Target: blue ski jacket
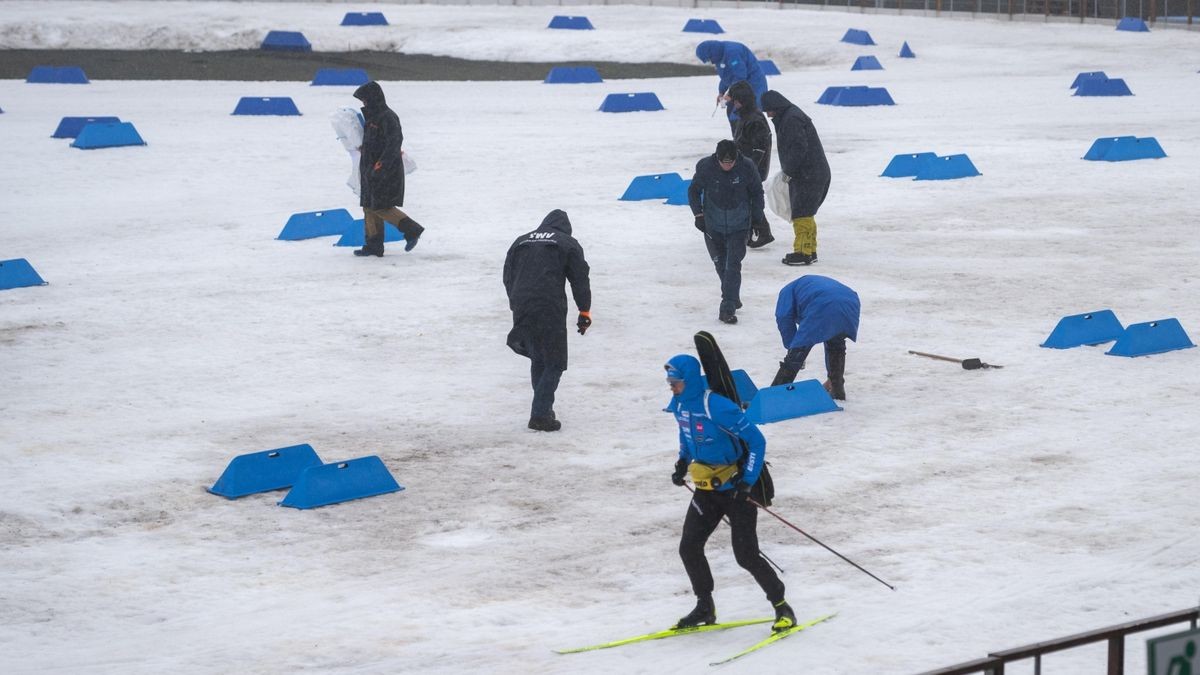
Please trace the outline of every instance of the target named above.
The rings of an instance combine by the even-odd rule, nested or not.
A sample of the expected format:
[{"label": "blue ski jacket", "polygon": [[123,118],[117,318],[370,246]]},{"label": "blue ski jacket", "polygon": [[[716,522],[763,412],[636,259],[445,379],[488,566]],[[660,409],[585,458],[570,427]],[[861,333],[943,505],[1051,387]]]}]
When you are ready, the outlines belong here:
[{"label": "blue ski jacket", "polygon": [[761,104],[761,97],[768,89],[767,80],[755,56],[745,44],[729,41],[708,40],[700,43],[696,49],[696,56],[703,63],[710,63],[715,65],[719,79],[718,93],[726,93],[735,81],[744,80],[749,83],[755,94],[757,103]]},{"label": "blue ski jacket", "polygon": [[[752,485],[756,483],[762,470],[766,447],[765,438],[754,424],[748,421],[739,406],[725,397],[707,390],[702,374],[700,361],[691,355],[682,354],[671,357],[666,366],[682,373],[685,387],[681,395],[673,397],[667,410],[673,413],[679,427],[679,459],[713,465],[737,464],[742,455],[741,438],[748,446],[748,453],[742,473],[737,480]],[[733,490],[737,481],[730,481],[720,486],[717,491]]]},{"label": "blue ski jacket", "polygon": [[834,279],[818,275],[805,275],[784,286],[779,293],[775,312],[778,329],[784,346],[789,349],[814,345],[844,334],[856,342],[860,316],[860,299],[856,292]]}]

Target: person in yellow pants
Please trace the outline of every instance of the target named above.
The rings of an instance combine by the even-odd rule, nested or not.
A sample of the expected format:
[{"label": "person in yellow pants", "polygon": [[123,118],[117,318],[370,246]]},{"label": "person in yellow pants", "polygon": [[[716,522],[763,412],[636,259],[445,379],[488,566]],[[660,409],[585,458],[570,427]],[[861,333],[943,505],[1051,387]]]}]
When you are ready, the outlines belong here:
[{"label": "person in yellow pants", "polygon": [[775,125],[779,159],[784,181],[788,184],[794,239],[793,252],[786,255],[781,262],[788,265],[810,265],[817,262],[817,241],[815,216],[827,195],[831,180],[830,168],[819,137],[810,117],[778,92],[769,89],[762,97],[762,109]]}]

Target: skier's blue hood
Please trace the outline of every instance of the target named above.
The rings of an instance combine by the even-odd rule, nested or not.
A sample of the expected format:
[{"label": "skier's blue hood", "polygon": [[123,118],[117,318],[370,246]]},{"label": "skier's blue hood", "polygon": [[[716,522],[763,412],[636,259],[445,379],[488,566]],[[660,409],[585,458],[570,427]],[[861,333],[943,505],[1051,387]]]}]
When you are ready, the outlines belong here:
[{"label": "skier's blue hood", "polygon": [[695,53],[698,59],[703,63],[719,64],[722,60],[724,49],[722,41],[708,40],[700,43],[697,47]]},{"label": "skier's blue hood", "polygon": [[665,365],[668,377],[684,379],[685,387],[683,393],[675,398],[683,401],[692,400],[703,396],[705,388],[700,362],[696,357],[685,354],[679,354],[671,358]]}]

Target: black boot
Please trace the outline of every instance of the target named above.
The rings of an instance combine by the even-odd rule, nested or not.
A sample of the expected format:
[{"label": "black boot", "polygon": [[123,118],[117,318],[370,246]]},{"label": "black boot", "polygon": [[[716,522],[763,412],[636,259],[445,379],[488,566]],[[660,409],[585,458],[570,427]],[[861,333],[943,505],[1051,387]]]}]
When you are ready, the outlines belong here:
[{"label": "black boot", "polygon": [[354,251],[354,255],[360,257],[371,256],[382,257],[384,253],[383,236],[376,238],[373,237],[366,239],[363,247]]},{"label": "black boot", "polygon": [[770,386],[793,383],[801,367],[801,366],[789,363],[785,360],[778,363],[780,366]]},{"label": "black boot", "polygon": [[680,619],[673,627],[675,629],[696,627],[702,625],[710,625],[716,623],[715,607],[711,595],[697,596],[697,603],[694,609],[688,614]]},{"label": "black boot", "polygon": [[844,401],[846,397],[844,386],[844,376],[846,353],[843,349],[843,351],[827,351],[827,366],[829,387],[828,388],[830,394],[833,399]]},{"label": "black boot", "polygon": [[777,603],[773,603],[776,615],[775,621],[772,626],[772,632],[778,632],[783,631],[796,626],[796,617],[794,611],[785,600],[781,600]]},{"label": "black boot", "polygon": [[783,258],[782,263],[786,265],[795,266],[806,266],[817,262],[816,252],[810,255],[792,252],[794,253],[789,253]]},{"label": "black boot", "polygon": [[561,429],[561,423],[555,418],[553,413],[548,417],[531,417],[528,423],[528,428],[538,431],[553,432]]},{"label": "black boot", "polygon": [[417,244],[424,230],[423,226],[419,224],[411,218],[407,217],[398,223],[397,228],[403,233],[405,240],[405,251],[411,251]]}]

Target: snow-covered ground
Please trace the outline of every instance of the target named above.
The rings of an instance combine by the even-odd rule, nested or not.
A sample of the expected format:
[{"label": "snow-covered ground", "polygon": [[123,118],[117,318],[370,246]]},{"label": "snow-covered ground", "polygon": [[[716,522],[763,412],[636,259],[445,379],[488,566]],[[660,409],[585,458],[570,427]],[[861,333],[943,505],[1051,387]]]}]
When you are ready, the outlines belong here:
[{"label": "snow-covered ground", "polygon": [[[328,113],[354,102],[347,88],[284,83],[95,81],[87,87],[0,81],[0,259],[27,257],[50,285],[0,293],[0,672],[696,672],[759,637],[754,628],[564,657],[550,651],[666,627],[692,605],[676,546],[688,494],[669,483],[676,442],[661,365],[703,328],[715,332],[732,364],[766,383],[783,353],[771,314],[777,289],[806,270],[779,265],[788,238],[747,256],[741,324],[717,323],[718,284],[686,208],[616,200],[634,175],[691,169],[729,129],[712,111],[715,76],[596,84],[383,82],[421,169],[410,177],[406,209],[429,229],[415,252],[362,260],[326,240],[275,241],[290,213],[357,205],[343,183],[349,161],[329,128]],[[837,619],[727,668],[730,672],[907,673],[1195,604],[1200,544],[1195,462],[1200,349],[1132,359],[1105,356],[1105,348],[1039,349],[1060,316],[1111,307],[1125,324],[1171,317],[1200,334],[1196,189],[1200,168],[1200,36],[1184,32],[1120,33],[1107,26],[1031,25],[751,9],[702,12],[785,70],[770,83],[813,116],[832,164],[833,188],[819,216],[821,261],[812,270],[852,285],[864,299],[860,342],[849,347],[846,411],[765,426],[778,492],[777,511],[899,588],[893,593],[766,516],[759,521],[763,550],[787,570],[788,596],[803,618],[836,611]],[[545,31],[552,8],[374,6],[395,25],[385,29],[338,28],[344,4],[2,2],[2,47],[252,48],[268,28],[303,30],[319,49],[384,48],[488,59],[688,61],[699,36],[678,32],[695,10],[587,6],[596,32]],[[504,347],[509,318],[499,272],[508,243],[555,207],[567,210],[592,265],[595,327],[571,338],[571,366],[559,391],[560,434],[528,432],[527,362]],[[280,492],[229,501],[204,492],[236,454],[308,442],[327,462],[378,453],[406,491],[306,512],[279,507]],[[81,152],[50,136],[62,116],[115,115],[135,124],[149,146]],[[733,562],[723,527],[709,545],[722,619],[764,615],[769,608],[752,579]],[[894,153],[968,153],[983,176],[939,183],[877,177]],[[1113,164],[1080,160],[1096,137],[1156,136],[1169,158]],[[812,104],[827,85],[886,85],[897,106],[846,109]],[[258,118],[229,115],[240,96],[292,96],[304,117]],[[1095,70],[1126,79],[1135,97],[1070,97],[1075,73]],[[656,91],[666,111],[618,115],[596,112],[605,93]],[[1047,673],[1100,673],[1103,645],[1046,657]],[[982,359],[1005,369],[973,372],[906,354],[911,349]],[[837,41],[848,27],[868,29],[880,46],[866,49]],[[886,71],[849,72],[861,54],[877,54]],[[1127,642],[1127,666],[1144,667],[1141,635]],[[893,58],[906,39],[919,58]]]}]

